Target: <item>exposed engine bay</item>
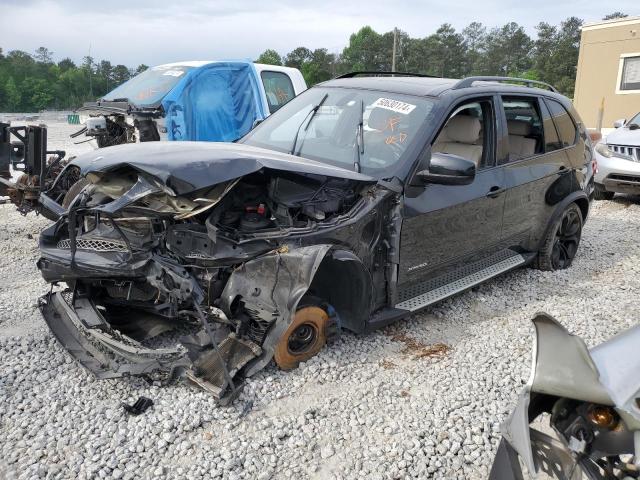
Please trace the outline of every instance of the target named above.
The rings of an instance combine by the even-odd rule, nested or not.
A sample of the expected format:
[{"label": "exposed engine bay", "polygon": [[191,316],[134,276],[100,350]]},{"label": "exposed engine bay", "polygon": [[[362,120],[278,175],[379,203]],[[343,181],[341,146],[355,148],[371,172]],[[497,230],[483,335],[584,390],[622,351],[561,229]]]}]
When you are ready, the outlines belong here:
[{"label": "exposed engine bay", "polygon": [[159,141],[161,137],[155,120],[148,115],[137,117],[128,117],[122,114],[109,114],[101,115],[97,114],[88,118],[83,128],[71,135],[71,138],[77,138],[83,134],[90,139],[77,142],[83,143],[94,138],[98,148],[102,148],[129,143],[155,141]]},{"label": "exposed engine bay", "polygon": [[80,363],[101,378],[138,374],[167,380],[183,377],[215,394],[217,398],[232,398],[238,389],[238,378],[255,373],[275,356],[278,363],[278,341],[300,310],[307,316],[306,326],[288,347],[292,356],[333,336],[340,325],[340,305],[350,301],[319,294],[313,283],[321,282],[325,289],[332,281],[331,262],[341,261],[345,265],[361,265],[360,260],[340,254],[335,245],[360,232],[359,242],[373,242],[371,222],[382,221],[374,207],[392,192],[361,179],[333,177],[317,173],[253,167],[245,176],[225,175],[223,181],[198,189],[176,176],[169,181],[150,174],[153,167],[141,169],[127,163],[111,168],[84,171],[84,185],[59,221],[43,232],[40,239],[42,257],[37,263],[46,281],[59,286],[41,299],[41,308],[49,327]]}]

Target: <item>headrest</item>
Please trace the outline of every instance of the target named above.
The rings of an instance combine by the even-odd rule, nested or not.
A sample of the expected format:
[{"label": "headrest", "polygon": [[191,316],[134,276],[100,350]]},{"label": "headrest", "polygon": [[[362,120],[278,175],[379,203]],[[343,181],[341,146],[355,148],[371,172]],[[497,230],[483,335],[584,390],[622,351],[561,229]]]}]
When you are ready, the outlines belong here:
[{"label": "headrest", "polygon": [[390,117],[398,117],[401,115],[389,110],[378,107],[376,107],[371,110],[368,120],[368,126],[376,130],[382,131],[388,127]]},{"label": "headrest", "polygon": [[526,136],[530,135],[531,131],[531,124],[525,121],[517,120],[507,120],[508,134],[513,135]]},{"label": "headrest", "polygon": [[478,118],[464,115],[456,115],[449,120],[446,127],[446,135],[451,141],[460,143],[471,144],[475,143],[479,137],[481,126],[480,120]]}]

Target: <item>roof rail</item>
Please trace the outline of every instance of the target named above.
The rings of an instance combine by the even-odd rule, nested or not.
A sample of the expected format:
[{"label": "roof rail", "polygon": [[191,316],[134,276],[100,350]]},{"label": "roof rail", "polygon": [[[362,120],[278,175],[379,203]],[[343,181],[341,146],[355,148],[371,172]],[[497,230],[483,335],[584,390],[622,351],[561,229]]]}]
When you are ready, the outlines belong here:
[{"label": "roof rail", "polygon": [[388,71],[354,71],[335,77],[336,79],[351,78],[358,76],[395,76],[418,77],[422,77],[435,78],[434,76],[425,74],[413,73],[406,72]]},{"label": "roof rail", "polygon": [[459,89],[473,86],[474,82],[482,81],[512,83],[524,83],[527,87],[540,86],[556,93],[559,93],[557,89],[548,83],[540,81],[514,77],[494,76],[472,76],[459,80],[451,89]]}]

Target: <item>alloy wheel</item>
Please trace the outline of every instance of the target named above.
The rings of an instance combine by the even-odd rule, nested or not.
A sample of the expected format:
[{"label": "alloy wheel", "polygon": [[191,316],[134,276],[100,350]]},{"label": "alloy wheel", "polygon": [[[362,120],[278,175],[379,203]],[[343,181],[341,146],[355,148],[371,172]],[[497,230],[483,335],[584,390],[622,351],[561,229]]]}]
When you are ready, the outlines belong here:
[{"label": "alloy wheel", "polygon": [[552,264],[554,269],[563,269],[570,266],[577,251],[580,240],[581,230],[582,225],[580,215],[575,209],[569,209],[565,211],[557,229],[551,256]]}]

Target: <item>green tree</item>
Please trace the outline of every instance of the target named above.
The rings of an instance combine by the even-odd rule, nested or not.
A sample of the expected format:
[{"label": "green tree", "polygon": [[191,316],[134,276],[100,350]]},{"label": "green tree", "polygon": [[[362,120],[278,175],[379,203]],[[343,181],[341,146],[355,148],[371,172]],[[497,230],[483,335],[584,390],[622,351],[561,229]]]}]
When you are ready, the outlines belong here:
[{"label": "green tree", "polygon": [[557,27],[544,22],[538,23],[533,58],[533,67],[536,78],[551,83],[568,97],[573,95],[580,40],[580,29],[583,22],[576,17],[569,17]]},{"label": "green tree", "polygon": [[403,43],[401,61],[402,68],[404,71],[416,73],[429,73],[429,61],[427,55],[433,42],[432,42],[429,37],[423,39],[413,38],[407,38]]},{"label": "green tree", "polygon": [[284,57],[284,62],[285,66],[296,68],[302,70],[304,64],[312,61],[312,51],[305,47],[298,47]]},{"label": "green tree", "polygon": [[6,110],[10,112],[14,112],[18,111],[20,106],[21,100],[21,95],[12,76],[7,81],[5,86],[6,106]]},{"label": "green tree", "polygon": [[120,64],[115,66],[112,70],[112,78],[113,76],[114,87],[120,85],[125,82],[131,78],[131,74],[129,70],[125,65]]},{"label": "green tree", "polygon": [[137,75],[143,72],[149,68],[146,64],[141,64],[136,68],[135,73]]},{"label": "green tree", "polygon": [[306,82],[309,86],[328,80],[336,75],[336,71],[337,67],[336,62],[336,55],[328,53],[327,49],[321,48],[313,51],[310,56],[310,60],[306,62],[302,65],[302,72]]},{"label": "green tree", "polygon": [[20,85],[22,100],[22,106],[25,111],[38,111],[43,110],[51,104],[54,98],[53,92],[47,82],[43,79],[28,77]]},{"label": "green tree", "polygon": [[341,56],[343,63],[349,67],[348,70],[361,71],[379,71],[388,70],[391,62],[391,58],[385,51],[383,37],[372,29],[370,26],[366,26],[350,36],[349,43],[344,49]]},{"label": "green tree", "polygon": [[40,47],[35,51],[34,56],[35,60],[40,63],[44,63],[47,64],[52,63],[53,54],[54,53],[45,47]]},{"label": "green tree", "polygon": [[282,59],[276,51],[272,49],[268,49],[261,53],[260,55],[255,61],[255,63],[267,64],[272,65],[282,65]]},{"label": "green tree", "polygon": [[63,59],[57,64],[61,72],[65,72],[71,69],[73,69],[77,68],[75,64],[69,57]]},{"label": "green tree", "polygon": [[531,67],[531,51],[533,47],[533,42],[521,26],[514,22],[510,22],[502,27],[492,29],[487,36],[485,46],[486,49],[482,63],[483,68],[481,73],[491,75],[501,75],[516,76],[525,72]]},{"label": "green tree", "polygon": [[617,11],[603,17],[604,22],[605,21],[610,20],[623,18],[627,18],[629,16],[628,15],[619,11]]},{"label": "green tree", "polygon": [[429,59],[430,67],[429,72],[441,77],[458,78],[462,76],[466,70],[465,65],[465,48],[463,36],[456,32],[454,28],[449,24],[442,24],[427,44],[427,49],[431,51]]},{"label": "green tree", "polygon": [[466,51],[465,56],[464,75],[473,75],[481,72],[482,68],[482,59],[485,53],[485,45],[487,32],[486,28],[479,22],[473,22],[463,29],[461,33],[464,45]]}]

